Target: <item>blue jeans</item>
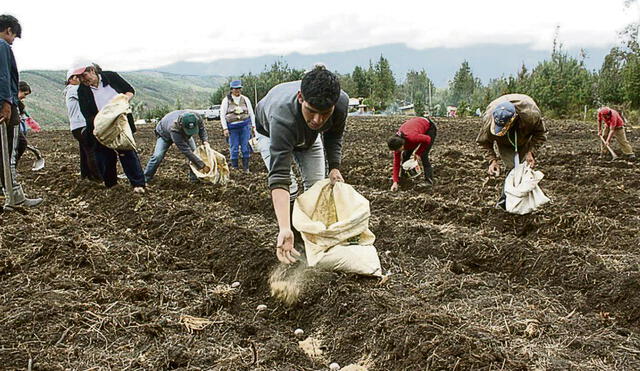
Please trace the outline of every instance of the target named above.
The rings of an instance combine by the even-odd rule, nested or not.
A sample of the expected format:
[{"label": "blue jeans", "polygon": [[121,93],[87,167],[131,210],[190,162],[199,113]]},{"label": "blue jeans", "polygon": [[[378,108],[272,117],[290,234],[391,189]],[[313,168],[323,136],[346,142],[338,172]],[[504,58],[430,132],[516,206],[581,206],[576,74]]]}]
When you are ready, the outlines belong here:
[{"label": "blue jeans", "polygon": [[251,151],[249,143],[251,136],[251,122],[249,118],[248,120],[228,124],[230,151],[230,155],[232,166],[238,168],[239,148],[240,146],[243,159],[243,164],[246,170],[248,164],[248,160],[251,154]]},{"label": "blue jeans", "polygon": [[[313,186],[316,182],[325,179],[326,175],[326,166],[323,143],[319,134],[312,147],[305,151],[292,151],[293,158],[299,169],[303,179],[304,191]],[[271,142],[270,138],[258,133],[256,135],[259,150],[267,169],[270,170],[270,163],[271,159],[270,150]],[[294,199],[298,192],[298,185],[293,170],[290,171],[291,180],[291,184],[289,188],[291,198]]]},{"label": "blue jeans", "polygon": [[[172,141],[164,139],[163,137],[158,136],[153,154],[149,160],[144,171],[144,175],[147,182],[151,182],[158,168],[163,160],[166,153],[170,147],[173,143]],[[195,142],[193,138],[189,138],[189,144],[193,151],[196,147]],[[197,179],[194,173],[189,168],[189,176],[192,181]]]}]

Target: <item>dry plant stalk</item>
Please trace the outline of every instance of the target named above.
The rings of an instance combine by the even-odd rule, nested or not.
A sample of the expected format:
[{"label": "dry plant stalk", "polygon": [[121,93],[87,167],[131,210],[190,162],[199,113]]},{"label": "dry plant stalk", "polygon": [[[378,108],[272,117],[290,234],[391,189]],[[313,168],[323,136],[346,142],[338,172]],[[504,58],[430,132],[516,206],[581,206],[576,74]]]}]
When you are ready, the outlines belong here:
[{"label": "dry plant stalk", "polygon": [[213,323],[213,322],[205,318],[200,318],[187,315],[180,315],[180,321],[187,329],[190,334],[196,331],[202,330],[208,326]]}]

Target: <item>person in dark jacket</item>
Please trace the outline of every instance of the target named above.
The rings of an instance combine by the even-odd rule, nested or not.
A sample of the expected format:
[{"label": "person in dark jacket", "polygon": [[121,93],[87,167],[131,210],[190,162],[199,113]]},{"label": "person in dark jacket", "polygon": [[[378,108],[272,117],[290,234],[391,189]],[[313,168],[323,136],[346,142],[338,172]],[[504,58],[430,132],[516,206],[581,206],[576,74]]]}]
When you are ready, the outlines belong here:
[{"label": "person in dark jacket", "polygon": [[[151,182],[167,151],[174,142],[185,157],[204,173],[208,173],[211,169],[193,152],[196,147],[193,137],[197,133],[204,146],[208,144],[208,136],[203,121],[199,115],[193,112],[186,110],[178,110],[169,113],[162,118],[155,128],[155,132],[157,139],[154,151],[146,166],[144,173],[147,183]],[[190,168],[189,172],[192,181],[196,181],[197,179]]]},{"label": "person in dark jacket", "polygon": [[[135,150],[114,150],[103,145],[94,137],[94,120],[99,111],[111,101],[117,94],[125,94],[129,100],[133,97],[135,92],[132,86],[118,74],[111,71],[102,71],[99,66],[93,64],[88,66],[81,67],[73,71],[73,75],[78,75],[82,83],[78,89],[78,100],[81,112],[85,118],[87,124],[84,132],[87,142],[95,148],[96,164],[106,187],[110,188],[117,184],[117,174],[116,163],[119,158],[125,174],[133,187],[135,193],[144,193],[146,184],[139,158]],[[132,131],[136,131],[132,114],[128,114],[127,118]]]},{"label": "person in dark jacket", "polygon": [[[43,202],[42,198],[29,199],[25,197],[21,186],[16,180],[15,161],[11,160],[16,151],[19,121],[18,103],[19,105],[18,93],[19,75],[14,55],[11,46],[16,38],[21,38],[21,26],[17,19],[10,15],[2,14],[0,18],[0,125],[5,126],[2,128],[3,134],[6,130],[6,139],[0,137],[0,179],[5,197],[4,205],[0,210],[36,206]],[[6,174],[10,184],[5,184],[5,176]],[[2,154],[4,150],[8,155],[5,159]],[[10,163],[6,168],[5,163]]]},{"label": "person in dark jacket", "polygon": [[416,161],[421,160],[426,183],[433,185],[433,170],[429,158],[429,154],[436,137],[437,129],[433,120],[421,117],[415,117],[404,122],[399,129],[396,134],[387,139],[387,143],[390,150],[394,151],[393,174],[392,172],[393,183],[391,187],[391,191],[397,191],[398,187],[401,164],[410,159],[412,155]]}]

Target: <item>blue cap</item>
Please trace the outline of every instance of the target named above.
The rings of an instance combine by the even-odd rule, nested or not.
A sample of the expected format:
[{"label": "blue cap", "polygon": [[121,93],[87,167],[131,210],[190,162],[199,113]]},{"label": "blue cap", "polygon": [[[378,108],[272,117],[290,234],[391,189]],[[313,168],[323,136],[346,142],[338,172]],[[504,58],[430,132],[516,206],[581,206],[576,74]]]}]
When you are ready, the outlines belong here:
[{"label": "blue cap", "polygon": [[508,101],[499,103],[494,109],[493,112],[494,129],[493,131],[495,135],[499,135],[499,134],[506,126],[510,124],[516,114],[516,110],[514,105]]},{"label": "blue cap", "polygon": [[234,80],[230,82],[230,88],[242,88],[242,84],[241,80]]}]

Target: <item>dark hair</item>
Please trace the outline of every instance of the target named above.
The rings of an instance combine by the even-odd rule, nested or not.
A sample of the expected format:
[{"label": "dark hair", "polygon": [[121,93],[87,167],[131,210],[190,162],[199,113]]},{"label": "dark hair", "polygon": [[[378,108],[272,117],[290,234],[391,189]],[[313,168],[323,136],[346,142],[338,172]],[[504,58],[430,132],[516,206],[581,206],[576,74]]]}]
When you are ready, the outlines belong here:
[{"label": "dark hair", "polygon": [[4,14],[0,16],[0,32],[2,32],[9,28],[11,28],[12,32],[15,33],[16,37],[21,38],[21,26],[18,20],[14,17],[10,15]]},{"label": "dark hair", "polygon": [[316,65],[313,69],[304,75],[301,84],[301,91],[303,99],[309,103],[313,107],[320,110],[325,110],[329,109],[336,104],[340,96],[341,89],[337,76],[333,73],[327,70],[325,66],[321,65]]},{"label": "dark hair", "polygon": [[23,81],[19,81],[18,87],[19,91],[30,94],[32,91],[30,86],[27,82]]},{"label": "dark hair", "polygon": [[390,150],[395,151],[399,149],[405,144],[405,140],[401,133],[399,134],[397,133],[387,139],[387,143]]}]

